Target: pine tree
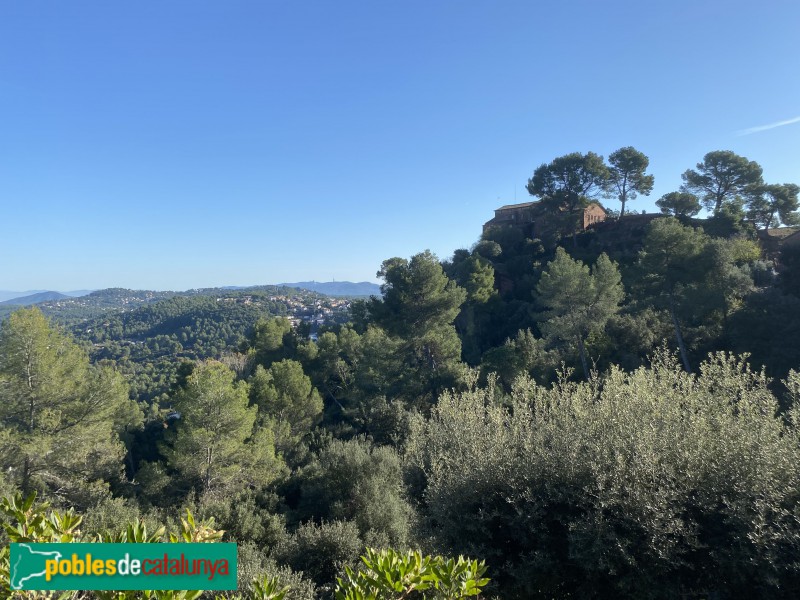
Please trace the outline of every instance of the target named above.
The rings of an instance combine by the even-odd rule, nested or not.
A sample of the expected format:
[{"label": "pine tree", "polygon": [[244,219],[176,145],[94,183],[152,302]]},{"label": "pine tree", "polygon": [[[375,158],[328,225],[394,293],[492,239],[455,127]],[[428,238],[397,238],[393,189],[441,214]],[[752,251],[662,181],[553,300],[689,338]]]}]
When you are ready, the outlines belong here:
[{"label": "pine tree", "polygon": [[666,308],[670,314],[683,366],[688,373],[691,369],[682,329],[680,314],[685,305],[690,303],[692,289],[702,282],[707,271],[703,260],[706,256],[704,252],[708,244],[708,238],[701,230],[683,226],[675,218],[654,219],[649,228],[644,241],[644,247],[639,256],[638,265],[642,274],[639,285],[643,288],[644,293],[660,308]]},{"label": "pine tree", "polygon": [[654,182],[654,175],[646,175],[645,172],[649,164],[648,156],[630,146],[619,149],[609,156],[609,178],[606,184],[606,190],[609,195],[616,195],[621,202],[620,217],[624,216],[626,202],[635,199],[638,194],[649,195],[652,190]]},{"label": "pine tree", "polygon": [[427,402],[440,391],[454,385],[461,356],[461,344],[453,324],[467,295],[464,289],[448,278],[435,255],[427,251],[412,257],[410,261],[400,258],[385,260],[378,274],[386,282],[382,285],[383,299],[373,298],[368,305],[368,311],[374,323],[386,331],[390,336],[401,340],[400,352],[404,365],[398,377],[402,382],[402,394],[407,400]]},{"label": "pine tree", "polygon": [[262,423],[270,423],[276,434],[279,448],[283,450],[290,449],[319,422],[322,414],[323,404],[320,394],[304,371],[300,362],[285,359],[271,365],[268,369],[258,366],[251,380],[251,398],[258,408]]},{"label": "pine tree", "polygon": [[620,274],[616,265],[605,254],[601,254],[592,270],[584,264],[569,257],[562,248],[558,248],[555,259],[549,263],[536,288],[538,302],[549,310],[542,315],[541,330],[548,339],[560,339],[574,343],[577,347],[585,377],[589,376],[585,344],[589,335],[603,329],[611,316],[617,312],[624,295]]},{"label": "pine tree", "polygon": [[179,417],[171,445],[163,449],[169,466],[180,474],[188,488],[193,487],[204,494],[221,494],[246,486],[260,486],[270,482],[281,467],[275,456],[272,434],[267,428],[255,428],[257,407],[248,405],[248,384],[241,381],[235,382],[235,373],[219,362],[210,361],[196,367],[177,396],[174,405]]},{"label": "pine tree", "polygon": [[0,466],[8,479],[25,494],[35,490],[60,496],[74,504],[80,505],[93,502],[105,487],[103,481],[121,477],[125,449],[118,433],[128,427],[139,427],[142,416],[136,404],[129,400],[127,386],[121,376],[109,368],[91,366],[87,355],[72,339],[52,326],[37,308],[19,310],[10,315],[0,332]]}]

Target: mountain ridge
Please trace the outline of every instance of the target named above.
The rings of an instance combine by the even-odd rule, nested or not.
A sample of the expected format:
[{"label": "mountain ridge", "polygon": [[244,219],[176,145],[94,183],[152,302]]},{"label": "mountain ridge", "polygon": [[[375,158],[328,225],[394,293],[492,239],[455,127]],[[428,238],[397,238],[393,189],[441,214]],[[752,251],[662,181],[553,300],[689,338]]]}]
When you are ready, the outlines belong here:
[{"label": "mountain ridge", "polygon": [[62,291],[54,290],[36,289],[34,290],[20,291],[0,290],[0,303],[15,299],[20,299],[37,294],[48,292],[56,292],[64,295],[68,297],[79,297],[87,295],[93,292],[95,290],[75,290],[60,292]]},{"label": "mountain ridge", "polygon": [[304,282],[286,283],[278,284],[282,286],[297,288],[313,291],[331,296],[369,296],[381,294],[380,285],[373,283],[364,281],[358,282],[343,281],[339,282],[335,281],[329,282],[306,281]]},{"label": "mountain ridge", "polygon": [[[148,293],[156,295],[177,295],[197,293],[207,293],[213,290],[236,291],[256,290],[274,287],[282,287],[297,288],[333,296],[368,296],[381,294],[380,285],[366,281],[357,282],[345,281],[317,282],[312,280],[287,283],[244,285],[230,285],[201,288],[194,288],[183,291],[122,288],[116,287],[63,291],[41,289],[22,291],[0,290],[0,304],[11,305],[27,305],[45,301],[56,300],[64,298],[77,298],[99,293],[116,292]],[[30,299],[42,294],[60,294],[62,297],[45,298],[40,300]]]},{"label": "mountain ridge", "polygon": [[43,302],[54,301],[70,298],[72,297],[56,291],[43,291],[26,296],[16,297],[0,302],[0,305],[5,305],[24,306],[36,304]]}]

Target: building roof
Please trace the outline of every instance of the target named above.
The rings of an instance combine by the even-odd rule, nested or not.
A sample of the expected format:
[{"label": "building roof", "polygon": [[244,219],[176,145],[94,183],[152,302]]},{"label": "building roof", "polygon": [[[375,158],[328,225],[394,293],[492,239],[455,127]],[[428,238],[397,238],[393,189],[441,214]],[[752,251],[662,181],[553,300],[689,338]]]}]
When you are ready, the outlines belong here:
[{"label": "building roof", "polygon": [[[532,202],[504,205],[494,210],[497,211],[528,208],[533,207],[537,207],[542,204],[538,201],[532,201]],[[590,200],[586,206],[596,205],[605,210],[603,206],[598,201],[594,200]]]},{"label": "building roof", "polygon": [[796,231],[782,238],[781,243],[787,243],[794,244],[795,242],[800,241],[800,230]]},{"label": "building roof", "polygon": [[760,230],[763,235],[768,237],[775,238],[784,239],[795,235],[800,232],[800,228],[796,227],[780,227],[776,228],[771,228],[766,231]]},{"label": "building roof", "polygon": [[494,210],[499,210],[516,209],[527,208],[539,204],[538,200],[537,201],[530,202],[515,204],[506,205]]}]

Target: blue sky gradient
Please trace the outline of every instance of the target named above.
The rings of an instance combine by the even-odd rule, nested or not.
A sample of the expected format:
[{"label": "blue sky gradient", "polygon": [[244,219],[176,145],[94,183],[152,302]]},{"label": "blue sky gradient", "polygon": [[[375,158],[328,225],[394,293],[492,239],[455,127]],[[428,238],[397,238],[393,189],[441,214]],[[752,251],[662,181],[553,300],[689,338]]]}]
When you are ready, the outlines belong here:
[{"label": "blue sky gradient", "polygon": [[[685,1],[649,2],[364,1],[226,2],[0,2],[0,289],[70,289],[111,287],[173,289],[304,280],[373,280],[382,260],[430,249],[443,258],[474,243],[497,205],[528,199],[524,184],[537,166],[567,152],[591,150],[604,155],[631,144],[649,155],[656,182],[652,196],[631,202],[630,209],[655,211],[655,199],[681,185],[680,174],[712,150],[730,149],[762,164],[767,182],[800,182],[800,35],[800,2]],[[782,125],[747,133],[751,129],[788,121]]]}]

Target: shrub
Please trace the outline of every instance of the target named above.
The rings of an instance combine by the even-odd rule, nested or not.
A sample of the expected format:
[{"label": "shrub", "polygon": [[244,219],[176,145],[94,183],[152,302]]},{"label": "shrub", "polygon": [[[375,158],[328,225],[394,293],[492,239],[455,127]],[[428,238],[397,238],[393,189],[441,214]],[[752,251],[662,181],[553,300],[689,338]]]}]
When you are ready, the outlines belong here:
[{"label": "shrub", "polygon": [[332,521],[319,524],[309,523],[301,525],[293,535],[289,537],[276,548],[275,556],[278,562],[288,565],[292,570],[301,572],[317,584],[324,587],[333,583],[337,574],[341,572],[345,567],[354,565],[364,548],[357,525],[351,521]]},{"label": "shrub", "polygon": [[365,439],[354,439],[347,441],[334,440],[323,449],[312,463],[300,474],[301,498],[298,510],[300,520],[315,518],[351,521],[357,525],[360,537],[382,540],[381,545],[402,546],[408,542],[410,522],[413,518],[413,512],[405,497],[400,459],[394,449],[389,447],[375,447]]},{"label": "shrub", "polygon": [[335,600],[400,600],[411,597],[420,597],[432,600],[465,600],[470,597],[476,597],[489,580],[483,577],[487,569],[484,563],[462,557],[446,559],[440,556],[424,556],[418,551],[400,553],[390,549],[379,551],[368,549],[361,559],[364,565],[358,573],[347,567],[345,579],[339,579],[335,592]]},{"label": "shrub", "polygon": [[764,375],[751,371],[741,360],[722,354],[711,356],[696,377],[682,372],[672,357],[661,351],[650,367],[627,373],[614,369],[606,376],[583,383],[559,382],[549,390],[524,379],[517,383],[510,408],[497,405],[489,390],[443,395],[426,426],[411,439],[410,457],[427,482],[424,494],[427,521],[442,547],[481,556],[497,571],[504,598],[587,596],[668,597],[705,592],[746,597],[791,597],[800,583],[800,492],[800,440],[797,421],[783,419]]}]

